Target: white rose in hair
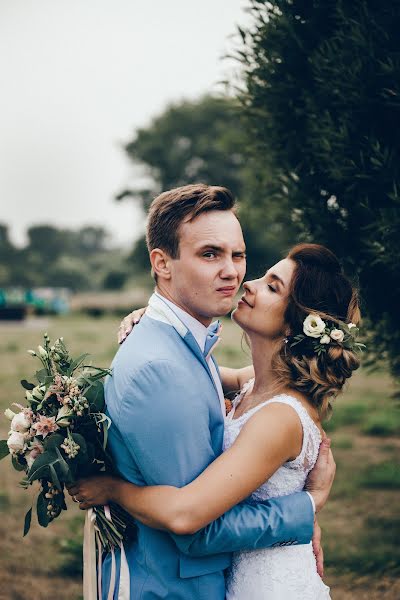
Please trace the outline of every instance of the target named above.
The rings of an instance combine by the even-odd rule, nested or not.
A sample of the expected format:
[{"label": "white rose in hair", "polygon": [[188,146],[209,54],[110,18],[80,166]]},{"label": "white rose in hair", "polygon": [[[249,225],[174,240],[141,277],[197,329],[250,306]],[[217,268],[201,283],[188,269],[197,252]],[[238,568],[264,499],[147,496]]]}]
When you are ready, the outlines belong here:
[{"label": "white rose in hair", "polygon": [[23,432],[27,431],[30,427],[30,421],[26,415],[22,412],[20,412],[14,416],[11,422],[11,429],[16,432]]},{"label": "white rose in hair", "polygon": [[330,334],[330,337],[334,340],[338,342],[342,342],[344,338],[344,332],[341,330],[337,329],[333,329]]},{"label": "white rose in hair", "polygon": [[7,444],[11,453],[13,454],[21,452],[24,448],[25,444],[25,438],[23,434],[19,432],[15,431],[12,431],[7,441]]},{"label": "white rose in hair", "polygon": [[305,334],[310,337],[316,338],[320,337],[323,333],[325,329],[325,323],[319,316],[314,314],[310,314],[305,318],[303,325],[303,330]]},{"label": "white rose in hair", "polygon": [[329,344],[331,340],[330,336],[326,334],[321,337],[320,342],[322,344]]}]

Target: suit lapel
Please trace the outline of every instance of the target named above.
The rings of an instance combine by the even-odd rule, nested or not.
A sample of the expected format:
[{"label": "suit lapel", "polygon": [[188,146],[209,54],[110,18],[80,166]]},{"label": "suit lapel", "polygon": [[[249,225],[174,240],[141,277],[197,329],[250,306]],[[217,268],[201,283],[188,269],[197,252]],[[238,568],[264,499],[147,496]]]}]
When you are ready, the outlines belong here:
[{"label": "suit lapel", "polygon": [[155,320],[159,320],[172,326],[206,370],[218,395],[218,391],[213,377],[204,355],[192,333],[167,304],[157,295],[153,294],[149,300],[149,306],[146,312],[147,316]]}]

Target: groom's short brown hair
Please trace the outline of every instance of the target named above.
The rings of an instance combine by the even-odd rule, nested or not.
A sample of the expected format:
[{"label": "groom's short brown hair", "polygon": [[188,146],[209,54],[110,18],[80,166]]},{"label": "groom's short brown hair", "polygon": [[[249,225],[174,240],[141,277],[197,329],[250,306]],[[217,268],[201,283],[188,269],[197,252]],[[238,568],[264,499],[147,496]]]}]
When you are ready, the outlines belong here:
[{"label": "groom's short brown hair", "polygon": [[166,252],[173,258],[179,258],[179,232],[180,226],[184,220],[192,220],[204,212],[215,210],[235,210],[235,201],[231,192],[224,187],[201,184],[191,184],[164,192],[154,199],[150,206],[146,231],[146,241],[149,252],[158,247]]}]

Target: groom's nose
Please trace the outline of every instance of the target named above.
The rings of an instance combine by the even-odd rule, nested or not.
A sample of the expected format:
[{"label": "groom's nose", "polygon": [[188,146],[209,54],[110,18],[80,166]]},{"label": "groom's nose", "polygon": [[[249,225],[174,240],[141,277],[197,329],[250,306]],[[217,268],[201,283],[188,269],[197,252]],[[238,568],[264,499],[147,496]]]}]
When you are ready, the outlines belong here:
[{"label": "groom's nose", "polygon": [[237,266],[232,259],[233,258],[226,258],[226,259],[223,264],[220,275],[222,279],[230,279],[237,278],[238,274],[238,270]]}]

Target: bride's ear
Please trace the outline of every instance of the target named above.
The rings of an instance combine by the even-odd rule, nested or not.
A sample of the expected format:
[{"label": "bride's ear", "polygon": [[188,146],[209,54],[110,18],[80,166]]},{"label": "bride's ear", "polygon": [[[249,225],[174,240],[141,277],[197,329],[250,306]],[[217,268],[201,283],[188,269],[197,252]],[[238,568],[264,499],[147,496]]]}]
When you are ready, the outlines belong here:
[{"label": "bride's ear", "polygon": [[150,253],[150,260],[153,272],[156,277],[161,279],[168,280],[171,278],[171,258],[166,252],[158,248],[154,248]]}]

